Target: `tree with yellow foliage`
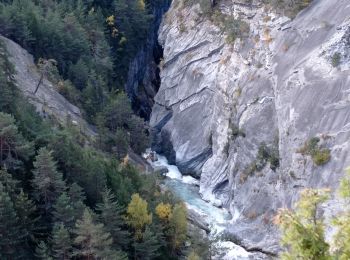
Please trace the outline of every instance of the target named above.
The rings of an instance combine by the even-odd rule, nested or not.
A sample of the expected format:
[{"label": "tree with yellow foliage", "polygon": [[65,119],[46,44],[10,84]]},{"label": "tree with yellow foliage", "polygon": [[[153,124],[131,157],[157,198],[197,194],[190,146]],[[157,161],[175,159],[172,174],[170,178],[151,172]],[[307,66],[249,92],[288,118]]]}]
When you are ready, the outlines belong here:
[{"label": "tree with yellow foliage", "polygon": [[135,233],[135,238],[137,239],[141,239],[143,231],[146,225],[148,225],[152,223],[152,214],[148,212],[148,205],[147,201],[143,200],[138,193],[134,194],[133,194],[130,202],[127,208],[126,221],[128,225],[132,227]]},{"label": "tree with yellow foliage", "polygon": [[155,209],[156,213],[160,220],[167,222],[168,222],[172,214],[172,209],[170,204],[169,203],[165,203],[161,202],[160,205],[159,203]]},{"label": "tree with yellow foliage", "polygon": [[145,10],[146,6],[145,2],[143,1],[145,0],[138,0],[138,6],[140,10]]}]

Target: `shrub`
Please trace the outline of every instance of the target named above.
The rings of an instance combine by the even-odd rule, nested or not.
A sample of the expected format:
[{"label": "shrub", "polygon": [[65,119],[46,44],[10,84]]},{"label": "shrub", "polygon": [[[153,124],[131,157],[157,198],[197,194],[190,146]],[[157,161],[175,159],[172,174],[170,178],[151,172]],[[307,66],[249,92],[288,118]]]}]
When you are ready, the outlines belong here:
[{"label": "shrub", "polygon": [[337,52],[335,53],[334,53],[331,59],[331,63],[333,67],[338,67],[340,64],[341,58],[341,54]]},{"label": "shrub", "polygon": [[313,1],[311,0],[263,0],[263,3],[268,5],[270,6],[278,12],[282,13],[287,16],[293,18],[302,10],[308,6]]},{"label": "shrub", "polygon": [[261,143],[258,150],[258,153],[255,160],[250,163],[243,171],[240,176],[240,183],[244,183],[248,178],[248,177],[253,175],[256,171],[261,171],[265,167],[268,162],[270,163],[270,169],[274,171],[279,167],[280,163],[279,153],[278,149],[275,145],[272,147],[268,147],[265,143]]},{"label": "shrub", "polygon": [[240,129],[237,125],[231,123],[230,125],[231,131],[232,139],[235,139],[240,136],[243,137],[247,136],[246,135],[244,131],[245,130]]},{"label": "shrub", "polygon": [[318,166],[323,165],[329,162],[331,157],[329,149],[323,149],[321,150],[317,150],[312,156],[313,162]]},{"label": "shrub", "polygon": [[228,43],[232,43],[238,38],[243,38],[248,36],[250,28],[249,29],[249,24],[240,19],[237,19],[230,15],[225,14],[221,13],[218,9],[213,6],[211,0],[183,0],[184,6],[190,6],[198,3],[200,7],[202,15],[207,17],[216,25],[221,29],[221,32],[226,34],[226,40]]},{"label": "shrub", "polygon": [[320,140],[321,139],[317,137],[313,137],[305,143],[303,147],[300,148],[297,152],[302,154],[303,155],[307,155],[311,156],[312,160],[313,160],[314,164],[318,166],[323,165],[330,161],[331,157],[330,150],[327,148],[322,148],[319,144]]},{"label": "shrub", "polygon": [[238,38],[244,38],[248,36],[250,30],[249,25],[249,24],[244,21],[240,19],[237,19],[232,16],[221,13],[218,9],[211,15],[211,20],[221,29],[222,33],[226,33],[226,40],[228,43],[232,43]]}]

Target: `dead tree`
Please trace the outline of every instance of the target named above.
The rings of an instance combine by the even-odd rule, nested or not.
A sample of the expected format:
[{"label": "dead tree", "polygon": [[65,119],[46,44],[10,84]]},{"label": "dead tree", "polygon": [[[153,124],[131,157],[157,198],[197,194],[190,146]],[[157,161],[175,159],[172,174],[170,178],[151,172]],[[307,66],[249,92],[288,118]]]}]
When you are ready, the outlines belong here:
[{"label": "dead tree", "polygon": [[43,81],[45,75],[45,77],[47,77],[51,70],[57,65],[57,61],[53,59],[45,60],[47,59],[39,58],[38,64],[37,65],[39,69],[40,74],[40,78],[38,83],[33,93],[35,96],[39,88]]}]

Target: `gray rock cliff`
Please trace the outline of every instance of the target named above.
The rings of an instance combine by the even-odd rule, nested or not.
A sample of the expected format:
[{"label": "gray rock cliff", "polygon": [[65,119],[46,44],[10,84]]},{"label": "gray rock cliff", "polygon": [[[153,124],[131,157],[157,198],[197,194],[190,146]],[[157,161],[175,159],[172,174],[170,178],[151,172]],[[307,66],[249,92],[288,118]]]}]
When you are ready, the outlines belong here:
[{"label": "gray rock cliff", "polygon": [[[278,15],[258,1],[248,5],[243,1],[227,0],[217,1],[221,12],[235,17],[239,16],[250,25],[249,37],[231,43],[227,43],[225,33],[201,13],[199,5],[185,6],[178,0],[174,0],[160,27],[159,40],[164,49],[164,60],[161,65],[161,86],[156,96],[150,122],[155,132],[155,148],[171,157],[183,172],[200,179],[200,191],[204,199],[219,203],[228,208],[234,217],[228,229],[246,248],[256,248],[275,253],[279,248],[275,227],[271,222],[278,208],[291,207],[298,197],[299,191],[306,187],[327,187],[335,189],[346,168],[350,163],[350,5],[348,0],[316,0],[293,19]],[[317,166],[309,155],[299,152],[307,141],[318,136],[320,146],[330,149],[331,159],[327,164]],[[264,147],[279,159],[279,167],[275,168],[271,159],[260,159]]]}]

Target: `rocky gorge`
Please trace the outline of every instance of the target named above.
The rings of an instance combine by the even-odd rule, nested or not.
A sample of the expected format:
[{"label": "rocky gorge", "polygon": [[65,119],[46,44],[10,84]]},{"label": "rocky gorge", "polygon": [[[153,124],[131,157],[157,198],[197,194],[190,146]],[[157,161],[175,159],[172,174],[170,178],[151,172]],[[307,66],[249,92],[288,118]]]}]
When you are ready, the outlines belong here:
[{"label": "rocky gorge", "polygon": [[[279,253],[278,231],[271,221],[279,208],[291,207],[298,198],[299,191],[307,187],[326,187],[335,190],[350,161],[349,151],[350,111],[349,86],[350,6],[347,0],[315,0],[292,19],[275,11],[261,1],[218,0],[215,7],[221,14],[238,19],[248,25],[249,29],[244,31],[246,35],[229,42],[227,33],[202,10],[200,3],[174,0],[159,29],[159,41],[164,50],[164,56],[160,63],[160,88],[155,97],[150,122],[154,136],[153,148],[158,152],[166,155],[170,163],[176,164],[182,173],[197,178],[200,183],[200,193],[203,199],[224,207],[237,217],[234,222],[228,223],[227,228],[232,237],[248,250],[273,255]],[[325,207],[325,216],[337,210],[337,206]],[[312,144],[318,152],[312,156],[307,150]],[[331,205],[337,205],[337,197],[333,195]]]},{"label": "rocky gorge", "polygon": [[[272,221],[279,208],[291,208],[298,199],[300,191],[307,187],[336,189],[346,169],[350,164],[350,72],[350,4],[348,0],[314,0],[305,8],[293,16],[274,9],[264,0],[174,0],[161,2],[153,11],[154,20],[146,42],[129,65],[129,71],[125,88],[135,111],[149,122],[153,140],[152,149],[160,154],[158,164],[177,174],[177,179],[166,179],[165,184],[183,199],[189,208],[189,220],[209,233],[208,222],[219,223],[220,229],[227,234],[226,242],[230,241],[238,259],[268,259],[277,257],[280,251],[279,231]],[[62,96],[50,80],[45,79],[37,93],[33,93],[40,77],[32,56],[20,46],[7,38],[0,36],[0,40],[5,44],[16,72],[15,78],[20,89],[42,115],[55,118],[63,124],[69,119],[88,136],[96,136],[95,129],[84,120],[81,111]],[[322,213],[329,219],[342,207],[335,192],[331,199],[325,206]],[[136,154],[129,155],[130,161],[134,160],[144,168],[149,166]],[[197,215],[195,207],[203,211],[205,216]]]}]

